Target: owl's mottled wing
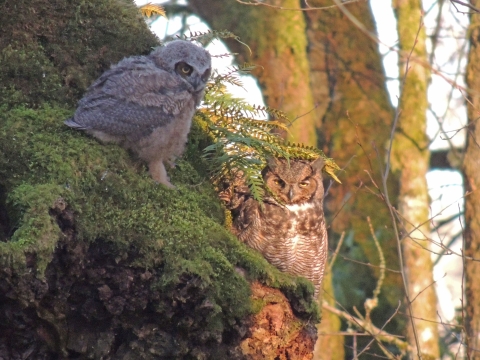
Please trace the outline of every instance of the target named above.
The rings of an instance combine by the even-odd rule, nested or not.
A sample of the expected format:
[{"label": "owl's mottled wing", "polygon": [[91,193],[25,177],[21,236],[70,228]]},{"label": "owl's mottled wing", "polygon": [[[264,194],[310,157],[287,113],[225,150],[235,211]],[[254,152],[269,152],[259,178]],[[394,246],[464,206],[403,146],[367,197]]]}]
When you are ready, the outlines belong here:
[{"label": "owl's mottled wing", "polygon": [[219,194],[220,199],[223,200],[225,205],[229,210],[234,211],[240,208],[247,199],[252,196],[249,188],[245,180],[243,171],[239,171],[234,168],[230,177],[223,178],[219,185],[220,189]]},{"label": "owl's mottled wing", "polygon": [[191,101],[192,96],[188,91],[187,85],[177,77],[165,71],[158,68],[150,61],[138,57],[123,60],[118,65],[104,73],[88,90],[87,94],[80,100],[79,105],[74,117],[64,122],[71,127],[84,130],[96,130],[117,136],[126,136],[132,140],[136,140],[151,133],[155,128],[165,125],[173,120]]},{"label": "owl's mottled wing", "polygon": [[264,240],[263,236],[260,236],[262,226],[261,222],[262,222],[260,211],[260,204],[251,197],[247,197],[236,209],[232,210],[233,224],[232,231],[242,242],[246,242],[249,246],[259,250],[263,245]]}]

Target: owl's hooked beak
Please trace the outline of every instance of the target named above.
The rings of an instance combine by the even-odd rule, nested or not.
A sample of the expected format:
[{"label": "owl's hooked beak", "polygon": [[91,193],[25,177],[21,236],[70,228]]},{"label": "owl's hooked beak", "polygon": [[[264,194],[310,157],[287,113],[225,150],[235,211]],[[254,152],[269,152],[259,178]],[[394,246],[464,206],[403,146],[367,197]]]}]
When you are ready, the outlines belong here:
[{"label": "owl's hooked beak", "polygon": [[198,93],[202,92],[205,88],[205,83],[202,79],[200,75],[196,74],[194,74],[194,75],[190,77],[191,83],[191,84],[194,88],[194,90],[197,94]]},{"label": "owl's hooked beak", "polygon": [[288,195],[290,201],[292,200],[294,195],[293,192],[293,186],[291,186],[289,190]]}]

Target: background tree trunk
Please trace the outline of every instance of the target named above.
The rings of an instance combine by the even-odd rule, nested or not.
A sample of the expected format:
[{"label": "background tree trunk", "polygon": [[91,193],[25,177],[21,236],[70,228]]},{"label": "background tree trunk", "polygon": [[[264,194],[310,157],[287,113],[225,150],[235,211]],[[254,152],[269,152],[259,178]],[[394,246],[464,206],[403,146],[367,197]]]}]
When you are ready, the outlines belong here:
[{"label": "background tree trunk", "polygon": [[[320,324],[317,325],[318,337],[314,350],[314,360],[341,360],[345,359],[344,340],[343,336],[336,334],[341,328],[341,321],[338,316],[330,312],[323,310]],[[325,275],[323,286],[324,291],[327,295],[323,295],[321,300],[335,307],[335,304],[333,278],[333,273],[330,272]]]},{"label": "background tree trunk", "polygon": [[[312,89],[317,109],[322,115],[318,146],[345,168],[345,172],[339,174],[343,184],[330,188],[325,207],[330,213],[332,232],[330,248],[334,250],[335,240],[342,231],[346,231],[348,237],[361,246],[364,256],[373,264],[379,265],[379,254],[372,241],[366,218],[370,216],[381,242],[389,268],[395,269],[398,262],[397,254],[394,250],[392,232],[387,229],[391,223],[386,206],[372,185],[369,175],[380,185],[381,173],[379,163],[383,162],[385,146],[389,140],[393,111],[386,90],[384,73],[377,44],[360,31],[338,8],[305,12],[309,45],[309,59],[312,77]],[[348,5],[349,11],[368,29],[374,32],[375,26],[372,14],[368,3],[357,3]],[[388,272],[382,291],[394,307],[402,293],[399,291],[400,279],[397,275]],[[345,305],[363,308],[363,302],[357,302],[347,289]],[[325,344],[335,343],[337,348],[342,337],[323,335],[318,340],[323,340]],[[331,2],[323,0],[308,1],[310,7],[330,6]],[[370,271],[358,265],[350,265],[350,272],[357,272],[363,276]],[[316,351],[316,357],[323,359],[335,359],[332,353]],[[391,194],[395,194],[397,187],[395,178],[391,176],[388,183]],[[341,276],[345,263],[340,261],[336,268]],[[348,278],[350,282],[361,281],[350,274]],[[367,297],[371,296],[373,288],[364,292]],[[321,322],[321,333],[328,333]],[[379,322],[387,320],[381,316],[375,320]],[[355,257],[354,253],[343,252],[345,255]],[[332,314],[324,311],[323,316]],[[378,158],[375,149],[379,151]],[[343,287],[349,287],[346,282]],[[384,309],[381,313],[389,312]]]},{"label": "background tree trunk", "polygon": [[[317,142],[318,115],[316,113],[310,83],[310,70],[307,55],[307,41],[305,31],[305,21],[301,12],[297,11],[281,11],[277,9],[260,6],[247,6],[231,1],[207,0],[189,0],[192,10],[209,24],[212,29],[227,29],[231,31],[250,47],[252,53],[243,45],[233,41],[228,42],[231,51],[238,53],[238,63],[249,62],[260,66],[252,72],[258,80],[266,105],[283,111],[294,122],[289,128],[289,136],[293,141],[315,146]],[[270,4],[287,7],[300,7],[299,0],[273,0]]]},{"label": "background tree trunk", "polygon": [[[480,106],[480,64],[480,24],[478,15],[472,14],[470,18],[470,50],[467,68],[466,81],[469,89],[468,122],[467,145],[463,166],[465,189],[472,194],[465,198],[465,256],[480,260],[480,138],[480,125],[478,121]],[[480,272],[480,261],[465,260],[465,289],[467,302],[465,318],[467,333],[467,352],[471,359],[478,357],[480,346],[480,283],[478,279]],[[476,0],[470,3],[476,7],[480,6],[480,2]]]},{"label": "background tree trunk", "polygon": [[[401,89],[399,105],[399,116],[397,130],[393,140],[392,161],[392,169],[400,174],[399,207],[402,238],[403,261],[407,290],[407,300],[411,305],[410,315],[420,319],[410,319],[411,325],[408,332],[408,343],[412,346],[419,357],[439,358],[439,341],[437,325],[437,302],[433,278],[433,267],[430,249],[430,231],[429,198],[426,177],[429,165],[428,140],[426,134],[426,115],[428,106],[427,91],[429,80],[429,70],[423,65],[428,61],[425,44],[426,35],[423,27],[419,30],[421,23],[422,2],[417,0],[395,0],[394,7],[396,14],[401,54],[400,65],[400,81],[402,81],[408,65],[408,73]],[[407,57],[412,52],[409,64]]]}]

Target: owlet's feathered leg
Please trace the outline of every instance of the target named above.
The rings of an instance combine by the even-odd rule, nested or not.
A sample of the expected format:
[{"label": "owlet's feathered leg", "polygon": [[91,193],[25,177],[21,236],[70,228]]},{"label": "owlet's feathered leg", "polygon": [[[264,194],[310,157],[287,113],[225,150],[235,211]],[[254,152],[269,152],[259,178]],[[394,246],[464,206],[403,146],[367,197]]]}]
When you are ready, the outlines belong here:
[{"label": "owlet's feathered leg", "polygon": [[175,186],[171,184],[164,165],[163,160],[156,160],[154,161],[149,162],[148,167],[149,167],[149,171],[154,181],[155,181],[168,187],[174,190]]}]

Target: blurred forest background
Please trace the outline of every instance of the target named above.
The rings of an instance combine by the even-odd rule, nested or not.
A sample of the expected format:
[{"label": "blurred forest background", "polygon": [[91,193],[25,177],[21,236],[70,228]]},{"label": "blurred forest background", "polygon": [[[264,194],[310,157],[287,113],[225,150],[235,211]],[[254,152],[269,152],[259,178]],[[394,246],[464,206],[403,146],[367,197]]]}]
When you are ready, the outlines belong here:
[{"label": "blurred forest background", "polygon": [[254,79],[244,78],[246,92],[239,94],[255,104],[264,104],[284,111],[291,120],[288,137],[292,140],[319,147],[342,167],[339,177],[343,184],[330,184],[325,201],[329,221],[331,270],[324,285],[323,314],[315,355],[315,359],[388,358],[408,353],[411,358],[435,359],[472,358],[480,357],[480,287],[474,279],[479,274],[480,228],[480,196],[477,191],[480,175],[480,131],[477,126],[480,84],[477,80],[479,11],[476,2],[417,0],[370,1],[304,0],[189,0],[158,2],[165,8],[168,19],[159,16],[148,19],[152,29],[163,39],[208,29],[232,31],[248,48],[235,41],[215,42],[207,47],[213,55],[234,52],[233,62],[214,58],[216,67],[247,63],[259,65],[252,72]]}]

